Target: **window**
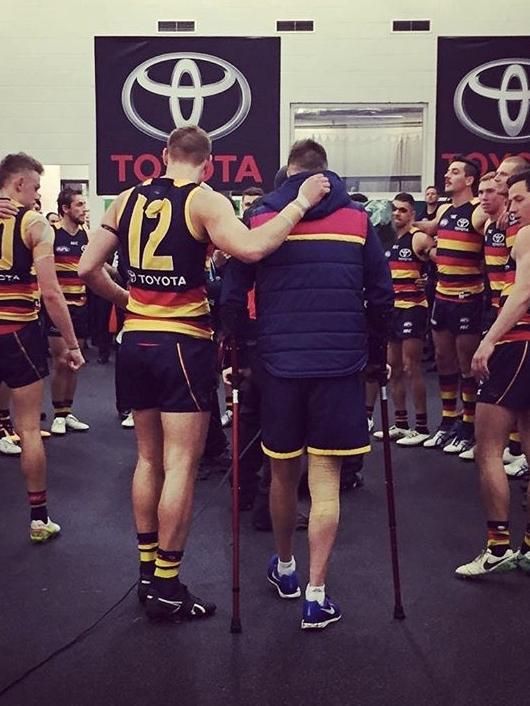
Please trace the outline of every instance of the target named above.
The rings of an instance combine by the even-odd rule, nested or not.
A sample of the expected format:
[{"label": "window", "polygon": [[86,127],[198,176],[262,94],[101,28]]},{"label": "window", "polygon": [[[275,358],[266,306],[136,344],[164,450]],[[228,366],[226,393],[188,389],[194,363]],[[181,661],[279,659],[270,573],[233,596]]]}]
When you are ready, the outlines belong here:
[{"label": "window", "polygon": [[400,191],[419,193],[422,189],[423,153],[423,126],[424,104],[293,104],[292,109],[294,139],[313,138],[323,145],[327,151],[329,168],[341,175],[349,191],[366,193],[370,198],[385,197]]}]

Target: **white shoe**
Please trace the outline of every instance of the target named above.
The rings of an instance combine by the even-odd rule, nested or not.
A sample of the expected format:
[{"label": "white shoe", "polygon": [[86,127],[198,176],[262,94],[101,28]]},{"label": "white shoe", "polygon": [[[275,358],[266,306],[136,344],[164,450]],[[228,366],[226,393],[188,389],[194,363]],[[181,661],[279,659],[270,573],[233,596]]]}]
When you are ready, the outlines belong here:
[{"label": "white shoe", "polygon": [[504,449],[502,461],[503,459],[503,464],[507,465],[524,457],[524,455],[523,454],[519,455],[513,455],[510,451],[508,446]]},{"label": "white shoe", "polygon": [[375,423],[373,416],[368,416],[370,417],[367,417],[368,428],[368,432],[371,433],[372,433],[374,429]]},{"label": "white shoe", "polygon": [[221,417],[221,424],[222,428],[227,428],[231,426],[232,422],[233,414],[232,410],[226,410],[226,411]]},{"label": "white shoe", "polygon": [[7,455],[20,455],[22,451],[19,445],[14,442],[11,437],[7,436],[0,437],[0,453]]},{"label": "white shoe", "polygon": [[461,454],[468,451],[474,447],[475,443],[474,438],[455,436],[450,442],[443,447],[444,453],[460,455]]},{"label": "white shoe", "polygon": [[409,429],[405,435],[398,439],[395,444],[406,447],[411,447],[422,446],[424,442],[431,436],[427,433],[421,433],[413,429]]},{"label": "white shoe", "polygon": [[518,552],[514,552],[511,548],[507,549],[501,557],[494,556],[490,549],[487,548],[470,563],[459,566],[455,571],[456,576],[463,578],[470,578],[497,572],[499,573],[513,570],[517,568],[517,562]]},{"label": "white shoe", "polygon": [[505,471],[507,476],[511,479],[523,478],[528,475],[528,463],[524,454],[512,462],[504,466]]},{"label": "white shoe", "polygon": [[55,417],[52,423],[50,430],[52,434],[57,435],[66,435],[66,417]]},{"label": "white shoe", "polygon": [[468,461],[474,461],[475,459],[475,446],[473,446],[468,449],[458,454],[458,457],[463,460]]},{"label": "white shoe", "polygon": [[423,445],[426,448],[442,448],[450,441],[454,438],[454,434],[452,429],[439,429],[425,441]]},{"label": "white shoe", "polygon": [[121,423],[122,428],[131,429],[129,428],[134,428],[134,421],[133,416],[131,411],[123,420]]},{"label": "white shoe", "polygon": [[74,415],[70,413],[65,418],[66,423],[66,427],[70,430],[75,431],[86,431],[90,429],[89,425],[81,421]]},{"label": "white shoe", "polygon": [[[390,440],[394,440],[402,438],[411,433],[411,429],[402,428],[392,425],[389,429],[389,434]],[[383,439],[383,432],[384,431],[380,430],[373,433],[374,438],[381,440]]]},{"label": "white shoe", "polygon": [[54,522],[48,517],[47,524],[40,520],[32,520],[30,526],[30,538],[32,542],[44,542],[59,535],[61,528],[58,524]]}]

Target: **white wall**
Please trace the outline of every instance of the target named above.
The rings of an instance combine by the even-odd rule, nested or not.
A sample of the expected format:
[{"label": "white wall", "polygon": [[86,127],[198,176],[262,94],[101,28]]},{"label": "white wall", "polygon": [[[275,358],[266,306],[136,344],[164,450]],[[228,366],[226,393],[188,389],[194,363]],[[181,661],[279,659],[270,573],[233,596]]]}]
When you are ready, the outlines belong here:
[{"label": "white wall", "polygon": [[[311,34],[282,35],[282,110],[281,133],[282,153],[286,152],[290,137],[290,104],[305,102],[376,102],[427,103],[425,180],[432,180],[434,156],[434,117],[437,35],[513,35],[530,32],[530,1],[512,0],[504,4],[496,0],[483,0],[479,3],[468,0],[375,0],[368,3],[357,0],[329,0],[319,3],[308,0],[193,0],[77,0],[2,0],[0,15],[0,153],[24,149],[48,164],[88,165],[93,186],[95,182],[93,36],[98,35],[156,35],[157,20],[196,19],[199,35],[274,35],[276,19],[313,19],[317,30]],[[390,34],[390,19],[432,19],[432,34]],[[91,209],[93,223],[97,219],[103,206],[92,192]]]}]

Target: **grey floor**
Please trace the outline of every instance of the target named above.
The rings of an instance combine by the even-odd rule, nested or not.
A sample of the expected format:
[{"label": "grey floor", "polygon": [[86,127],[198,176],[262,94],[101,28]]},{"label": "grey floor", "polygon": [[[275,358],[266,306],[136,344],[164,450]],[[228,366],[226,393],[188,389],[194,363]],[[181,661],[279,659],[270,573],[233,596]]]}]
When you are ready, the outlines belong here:
[{"label": "grey floor", "polygon": [[[0,698],[1,706],[64,706],[142,704],[243,704],[280,706],[284,704],[445,706],[528,705],[528,638],[530,618],[530,577],[517,573],[462,583],[452,575],[456,565],[477,555],[484,541],[484,520],[478,503],[476,467],[428,450],[394,449],[400,551],[406,621],[394,622],[381,446],[376,444],[366,462],[366,487],[343,496],[341,528],[327,586],[344,611],[343,621],[316,635],[299,630],[301,603],[281,601],[264,578],[264,569],[273,547],[271,535],[253,532],[247,512],[242,515],[242,635],[230,635],[230,489],[215,490],[220,475],[198,484],[196,509],[208,502],[193,528],[182,575],[195,592],[218,603],[217,616],[201,624],[150,625],[132,593],[86,637],[44,665]],[[31,546],[27,538],[27,509],[17,460],[0,456],[1,595],[0,612],[0,690],[76,636],[106,612],[134,583],[137,567],[129,494],[135,453],[133,433],[121,429],[113,409],[112,366],[91,364],[82,372],[76,412],[91,424],[91,432],[46,441],[49,461],[49,505],[52,516],[64,526],[59,540],[44,546]],[[519,482],[512,486],[512,520],[514,543],[520,543],[525,523]],[[307,575],[305,536],[298,533],[298,561],[303,581]]]}]

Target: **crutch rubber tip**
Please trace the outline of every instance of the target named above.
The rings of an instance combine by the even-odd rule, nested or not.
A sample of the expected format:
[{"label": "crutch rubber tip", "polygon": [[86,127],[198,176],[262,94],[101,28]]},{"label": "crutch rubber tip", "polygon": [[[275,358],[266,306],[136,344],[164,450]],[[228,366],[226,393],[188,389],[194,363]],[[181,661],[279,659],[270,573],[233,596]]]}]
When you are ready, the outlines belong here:
[{"label": "crutch rubber tip", "polygon": [[402,606],[396,606],[394,609],[394,619],[399,620],[403,620],[406,618],[404,610]]},{"label": "crutch rubber tip", "polygon": [[230,631],[233,634],[238,634],[242,632],[241,620],[238,618],[232,618],[231,622]]}]

